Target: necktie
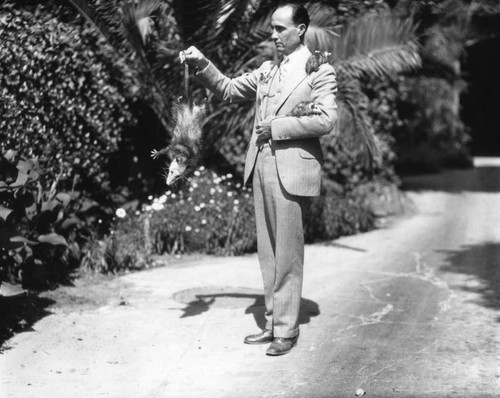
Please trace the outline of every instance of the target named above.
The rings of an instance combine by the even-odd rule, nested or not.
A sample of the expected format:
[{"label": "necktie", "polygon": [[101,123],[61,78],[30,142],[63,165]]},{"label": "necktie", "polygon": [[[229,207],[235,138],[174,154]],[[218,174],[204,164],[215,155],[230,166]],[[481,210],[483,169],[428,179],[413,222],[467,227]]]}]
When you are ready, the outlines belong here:
[{"label": "necktie", "polygon": [[282,81],[285,77],[287,71],[287,67],[289,62],[289,57],[285,55],[283,58],[282,62],[280,63],[279,70],[279,82],[283,82]]}]

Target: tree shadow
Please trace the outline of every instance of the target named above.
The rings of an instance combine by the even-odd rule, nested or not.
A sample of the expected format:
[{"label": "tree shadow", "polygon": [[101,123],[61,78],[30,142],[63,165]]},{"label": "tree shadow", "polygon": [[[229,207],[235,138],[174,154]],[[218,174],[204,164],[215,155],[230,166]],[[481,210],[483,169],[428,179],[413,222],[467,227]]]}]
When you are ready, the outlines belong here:
[{"label": "tree shadow", "polygon": [[500,192],[500,166],[479,166],[471,169],[446,170],[436,174],[428,175],[421,175],[409,176],[402,178],[402,189],[405,190],[415,191],[428,190],[454,193],[465,192],[478,192],[493,193]]},{"label": "tree shadow", "polygon": [[[203,294],[195,295],[196,299],[188,303],[186,308],[184,308],[181,318],[189,317],[199,315],[209,310],[214,304],[218,298],[227,298],[247,300],[254,300],[254,302],[245,309],[245,314],[252,314],[258,327],[264,329],[266,324],[265,315],[265,311],[264,296],[260,294],[226,293],[222,293],[218,294]],[[306,324],[310,322],[311,317],[314,317],[320,314],[319,305],[315,302],[308,299],[302,298],[300,307],[299,320],[299,324]]]},{"label": "tree shadow", "polygon": [[[471,279],[470,284],[465,283],[459,288],[464,291],[476,293],[481,295],[480,305],[497,310],[500,309],[500,242],[488,242],[483,244],[463,246],[462,250],[452,251],[439,251],[447,255],[446,262],[447,264],[439,269],[445,272],[473,275],[477,278],[475,280]],[[496,319],[500,323],[500,316]]]},{"label": "tree shadow", "polygon": [[4,296],[0,295],[0,353],[9,347],[4,347],[4,343],[15,334],[26,331],[33,331],[32,326],[38,321],[51,313],[45,309],[55,303],[55,301],[47,298],[41,298],[34,294],[21,293],[13,296]]}]

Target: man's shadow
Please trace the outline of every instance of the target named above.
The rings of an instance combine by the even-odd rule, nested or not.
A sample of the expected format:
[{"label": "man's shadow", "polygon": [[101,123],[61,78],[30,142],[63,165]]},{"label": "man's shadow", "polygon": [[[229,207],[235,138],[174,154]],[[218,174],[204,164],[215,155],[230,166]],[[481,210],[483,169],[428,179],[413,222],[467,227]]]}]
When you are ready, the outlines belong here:
[{"label": "man's shadow", "polygon": [[[252,314],[258,327],[264,329],[266,324],[265,315],[265,304],[263,295],[254,294],[232,293],[219,293],[217,294],[205,294],[195,295],[196,299],[188,303],[186,308],[184,308],[181,317],[182,318],[199,315],[204,312],[208,311],[215,302],[217,298],[225,298],[242,299],[246,301],[250,299],[256,300],[252,304],[245,309],[245,314]],[[320,314],[319,305],[315,302],[308,299],[302,298],[300,307],[299,320],[299,324],[306,324],[310,322],[311,317],[314,317]]]}]

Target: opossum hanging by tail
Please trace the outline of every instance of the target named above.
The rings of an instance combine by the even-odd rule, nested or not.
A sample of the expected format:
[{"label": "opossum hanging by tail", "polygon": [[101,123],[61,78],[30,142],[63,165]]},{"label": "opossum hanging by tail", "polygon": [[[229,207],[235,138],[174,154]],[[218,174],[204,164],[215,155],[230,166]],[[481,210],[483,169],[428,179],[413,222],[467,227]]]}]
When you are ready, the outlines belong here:
[{"label": "opossum hanging by tail", "polygon": [[206,113],[206,101],[204,100],[198,105],[181,102],[174,107],[174,113],[175,126],[170,144],[165,148],[159,151],[155,150],[151,151],[151,156],[155,159],[162,155],[167,155],[170,159],[170,164],[165,169],[164,175],[167,185],[171,185],[181,178],[185,178],[195,167],[198,163],[202,154],[203,148],[202,126]]}]

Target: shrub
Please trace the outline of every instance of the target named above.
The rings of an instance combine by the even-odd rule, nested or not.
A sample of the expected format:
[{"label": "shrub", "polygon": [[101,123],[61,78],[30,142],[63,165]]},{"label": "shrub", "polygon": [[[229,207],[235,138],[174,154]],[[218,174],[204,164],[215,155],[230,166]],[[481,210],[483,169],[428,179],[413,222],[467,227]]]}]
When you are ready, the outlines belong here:
[{"label": "shrub", "polygon": [[170,190],[156,198],[150,197],[150,203],[142,206],[139,210],[121,208],[117,210],[113,231],[102,241],[94,244],[94,252],[88,254],[85,260],[86,267],[96,270],[112,272],[128,269],[146,268],[151,266],[154,255],[163,254],[184,254],[197,252],[220,255],[237,255],[254,251],[256,247],[255,223],[251,190],[234,181],[232,174],[219,176],[214,172],[201,167],[183,184],[176,190]]},{"label": "shrub", "polygon": [[395,139],[398,156],[396,163],[397,169],[401,172],[435,172],[444,167],[460,167],[472,165],[471,159],[468,149],[470,138],[463,123],[460,119],[457,109],[456,100],[457,83],[450,83],[441,78],[421,77],[407,78],[403,85],[400,105],[403,122],[400,129],[395,131]]},{"label": "shrub", "polygon": [[[180,254],[199,253],[221,255],[238,255],[256,251],[256,232],[252,191],[234,182],[232,174],[220,175],[201,166],[185,184],[176,191],[170,190],[156,198],[150,197],[150,203],[137,210],[120,208],[116,212],[115,224],[111,234],[101,241],[95,241],[92,250],[87,250],[83,264],[88,269],[104,272],[114,272],[154,267],[156,255],[167,253],[174,255]],[[334,239],[340,236],[353,234],[373,228],[375,219],[372,213],[363,206],[362,198],[352,194],[345,194],[339,185],[326,182],[326,187],[319,198],[313,199],[306,215],[305,233],[307,243]]]},{"label": "shrub", "polygon": [[105,43],[89,30],[77,25],[62,22],[57,18],[64,14],[61,6],[48,5],[24,6],[8,1],[0,5],[0,40],[2,44],[0,51],[0,150],[15,149],[24,158],[39,157],[45,159],[44,171],[54,178],[63,170],[63,178],[79,174],[101,188],[109,184],[104,166],[107,159],[105,155],[116,150],[124,125],[131,122],[132,118],[125,99],[114,85],[113,71],[100,60],[107,49]]},{"label": "shrub", "polygon": [[45,173],[35,158],[16,160],[16,152],[10,151],[0,158],[0,260],[0,281],[7,279],[13,282],[21,282],[28,288],[46,288],[68,280],[71,272],[79,266],[81,256],[96,230],[92,225],[102,223],[99,210],[94,202],[84,198],[77,191],[62,192],[57,189],[63,174],[62,170],[53,181],[49,173]]},{"label": "shrub", "polygon": [[325,182],[321,196],[312,199],[305,218],[305,236],[306,242],[316,242],[336,239],[342,236],[352,235],[361,232],[368,231],[374,227],[375,218],[371,212],[365,207],[360,199],[350,193],[345,193],[340,185],[330,182]]}]

